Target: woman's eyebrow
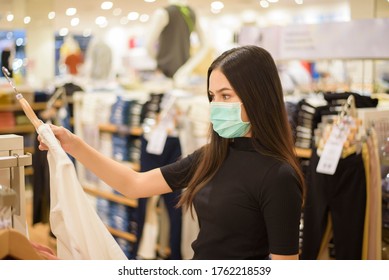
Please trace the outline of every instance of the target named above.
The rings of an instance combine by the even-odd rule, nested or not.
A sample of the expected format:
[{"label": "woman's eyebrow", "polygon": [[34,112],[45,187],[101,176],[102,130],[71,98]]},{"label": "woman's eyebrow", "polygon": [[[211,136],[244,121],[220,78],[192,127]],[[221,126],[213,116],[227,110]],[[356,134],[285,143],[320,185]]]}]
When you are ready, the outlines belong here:
[{"label": "woman's eyebrow", "polygon": [[[231,90],[233,89],[229,88],[224,87],[224,88],[219,89],[214,92],[219,93],[217,92],[221,93],[219,92],[229,91],[233,91]],[[208,90],[209,93],[214,93],[210,90]]]}]

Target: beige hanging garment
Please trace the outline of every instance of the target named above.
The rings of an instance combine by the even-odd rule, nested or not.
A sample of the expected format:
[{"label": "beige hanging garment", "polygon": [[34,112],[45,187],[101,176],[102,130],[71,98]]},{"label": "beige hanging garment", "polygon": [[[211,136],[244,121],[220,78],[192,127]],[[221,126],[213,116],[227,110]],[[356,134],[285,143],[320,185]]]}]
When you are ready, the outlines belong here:
[{"label": "beige hanging garment", "polygon": [[57,256],[61,259],[86,260],[125,260],[127,258],[117,243],[98,216],[90,201],[84,192],[78,180],[74,165],[68,156],[62,148],[51,130],[49,125],[41,124],[37,130],[44,142],[49,147],[48,156],[48,160],[50,172],[50,224],[52,231],[57,239]]}]

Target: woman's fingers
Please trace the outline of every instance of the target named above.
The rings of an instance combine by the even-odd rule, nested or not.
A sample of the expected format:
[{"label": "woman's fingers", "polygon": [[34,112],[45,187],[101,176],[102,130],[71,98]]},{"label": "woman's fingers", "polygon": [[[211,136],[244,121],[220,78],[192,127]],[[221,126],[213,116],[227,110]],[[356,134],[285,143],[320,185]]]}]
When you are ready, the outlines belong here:
[{"label": "woman's fingers", "polygon": [[[39,142],[39,144],[38,149],[42,151],[48,150],[49,149],[47,145],[43,142],[43,138],[38,134],[37,138]],[[59,127],[52,124],[49,124],[51,129],[52,130],[54,135],[58,138],[57,136],[59,133],[60,129]]]},{"label": "woman's fingers", "polygon": [[38,254],[39,254],[44,258],[48,260],[57,260],[59,259],[56,255],[53,250],[45,246],[35,242],[31,241],[30,242],[32,246]]},{"label": "woman's fingers", "polygon": [[37,138],[39,142],[38,149],[42,151],[48,150],[48,149],[47,145],[44,144],[40,135],[39,134]]}]

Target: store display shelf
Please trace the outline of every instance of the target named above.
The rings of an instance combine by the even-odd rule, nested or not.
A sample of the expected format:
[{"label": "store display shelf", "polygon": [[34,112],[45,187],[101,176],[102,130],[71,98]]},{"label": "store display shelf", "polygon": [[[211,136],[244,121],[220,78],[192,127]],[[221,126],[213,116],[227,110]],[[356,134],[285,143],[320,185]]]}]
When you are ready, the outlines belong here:
[{"label": "store display shelf", "polygon": [[29,176],[33,175],[34,172],[32,167],[30,166],[31,167],[26,167],[25,170],[25,176]]},{"label": "store display shelf", "polygon": [[23,125],[19,125],[7,127],[0,127],[0,134],[8,134],[13,133],[11,134],[24,133],[31,133],[35,131],[35,129],[33,125],[31,124],[27,124]]},{"label": "store display shelf", "polygon": [[[19,124],[12,126],[1,126],[0,124],[0,134],[16,133],[32,133],[36,130],[35,129],[32,124],[28,123],[29,124]],[[19,103],[14,103],[16,104],[1,104],[0,107],[0,112],[18,112],[23,110]],[[32,109],[35,111],[45,110],[46,108],[46,102],[37,102],[31,104]]]},{"label": "store display shelf", "polygon": [[171,248],[169,247],[161,248],[161,245],[160,244],[156,244],[156,251],[160,253],[162,252],[164,256],[170,256],[171,254]]},{"label": "store display shelf", "polygon": [[140,127],[132,127],[121,125],[108,124],[110,123],[106,124],[101,124],[99,125],[99,129],[101,132],[118,133],[126,134],[136,136],[141,136],[142,134],[142,128]]},{"label": "store display shelf", "polygon": [[135,235],[127,232],[124,232],[120,230],[107,226],[109,232],[113,235],[127,240],[134,243],[138,240],[137,239]]},{"label": "store display shelf", "polygon": [[135,208],[139,205],[136,199],[130,199],[125,197],[121,195],[115,194],[111,192],[100,190],[92,187],[84,186],[83,188],[85,192],[91,195],[99,197],[118,203],[131,207]]},{"label": "store display shelf", "polygon": [[33,147],[24,147],[24,151],[27,153],[29,153],[34,154],[35,150],[35,148]]},{"label": "store display shelf", "polygon": [[[4,104],[0,105],[0,111],[21,111],[22,109],[20,105],[21,104],[16,103],[14,104]],[[46,102],[39,102],[31,104],[32,109],[35,110],[42,110],[46,109]]]},{"label": "store display shelf", "polygon": [[129,167],[135,171],[140,171],[140,164],[138,163],[125,161],[121,161],[121,163]]},{"label": "store display shelf", "polygon": [[310,158],[312,154],[312,150],[310,149],[301,148],[295,147],[295,150],[297,157],[302,158]]},{"label": "store display shelf", "polygon": [[384,166],[389,166],[389,159],[384,157],[384,158],[381,159],[381,165]]}]

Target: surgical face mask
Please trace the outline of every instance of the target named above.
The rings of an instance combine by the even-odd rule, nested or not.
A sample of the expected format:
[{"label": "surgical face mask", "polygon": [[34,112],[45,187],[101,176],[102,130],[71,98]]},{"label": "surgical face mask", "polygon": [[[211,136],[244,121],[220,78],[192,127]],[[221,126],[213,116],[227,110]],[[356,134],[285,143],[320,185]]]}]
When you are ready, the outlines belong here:
[{"label": "surgical face mask", "polygon": [[250,127],[250,122],[243,122],[241,118],[241,103],[239,102],[230,103],[224,102],[210,102],[210,118],[213,125],[213,129],[220,137],[225,138],[230,138],[241,137],[245,135],[249,131]]}]

